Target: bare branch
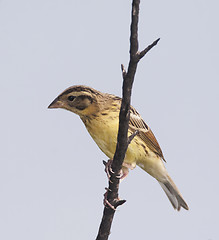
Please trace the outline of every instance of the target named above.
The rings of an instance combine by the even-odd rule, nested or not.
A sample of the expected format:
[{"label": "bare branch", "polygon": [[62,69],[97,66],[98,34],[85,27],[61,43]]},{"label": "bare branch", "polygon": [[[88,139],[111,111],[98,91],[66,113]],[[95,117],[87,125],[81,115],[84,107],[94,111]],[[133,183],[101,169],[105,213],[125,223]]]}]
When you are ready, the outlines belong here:
[{"label": "bare branch", "polygon": [[138,131],[134,132],[128,139],[128,132],[130,116],[130,104],[132,87],[137,67],[139,61],[152,47],[156,45],[159,40],[158,39],[146,48],[140,53],[138,51],[138,31],[139,9],[140,0],[133,0],[132,5],[131,23],[130,32],[131,30],[130,39],[130,58],[127,73],[123,65],[121,65],[122,72],[123,78],[123,83],[122,100],[119,117],[119,127],[117,143],[116,149],[113,160],[111,166],[112,171],[109,177],[109,186],[105,195],[106,199],[104,199],[105,203],[102,220],[99,229],[98,235],[96,240],[107,240],[109,236],[112,223],[116,208],[126,202],[123,200],[119,200],[118,193],[120,180],[118,177],[120,174],[125,156],[128,146],[132,140],[138,133]]},{"label": "bare branch", "polygon": [[135,57],[138,50],[138,28],[139,12],[139,8],[140,0],[133,0],[132,5],[132,14],[131,23],[130,32],[131,30],[130,39],[130,58]]},{"label": "bare branch", "polygon": [[158,41],[159,43],[160,38],[159,38],[156,40],[142,51],[137,55],[139,55],[139,59],[140,59],[145,56],[145,54],[149,51],[156,45],[157,45]]}]

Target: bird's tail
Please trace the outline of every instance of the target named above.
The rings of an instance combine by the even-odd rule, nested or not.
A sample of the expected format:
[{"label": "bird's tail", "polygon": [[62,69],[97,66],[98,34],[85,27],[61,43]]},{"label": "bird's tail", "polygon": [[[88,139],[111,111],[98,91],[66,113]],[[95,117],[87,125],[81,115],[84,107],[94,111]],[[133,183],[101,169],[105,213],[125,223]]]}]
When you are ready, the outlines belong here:
[{"label": "bird's tail", "polygon": [[188,205],[187,204],[181,195],[178,189],[173,181],[170,177],[169,175],[168,175],[165,181],[159,182],[161,181],[158,181],[161,186],[166,194],[171,203],[173,207],[179,211],[181,207],[182,207],[187,210],[189,209]]}]

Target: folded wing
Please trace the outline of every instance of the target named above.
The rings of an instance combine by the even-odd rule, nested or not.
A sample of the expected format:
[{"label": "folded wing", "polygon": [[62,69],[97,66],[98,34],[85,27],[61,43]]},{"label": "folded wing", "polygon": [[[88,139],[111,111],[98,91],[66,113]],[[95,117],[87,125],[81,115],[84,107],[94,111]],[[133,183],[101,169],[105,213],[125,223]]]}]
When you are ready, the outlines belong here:
[{"label": "folded wing", "polygon": [[158,155],[165,161],[162,151],[153,133],[146,123],[144,121],[138,112],[132,107],[130,109],[130,116],[129,129],[133,132],[135,132],[137,129],[139,132],[137,136],[146,144],[148,148]]}]

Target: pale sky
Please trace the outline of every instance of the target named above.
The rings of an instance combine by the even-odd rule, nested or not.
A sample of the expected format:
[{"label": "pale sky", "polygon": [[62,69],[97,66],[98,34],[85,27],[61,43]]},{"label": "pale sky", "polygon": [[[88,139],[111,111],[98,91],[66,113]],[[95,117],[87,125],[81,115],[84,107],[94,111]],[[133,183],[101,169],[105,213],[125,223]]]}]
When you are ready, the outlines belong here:
[{"label": "pale sky", "polygon": [[[47,107],[55,97],[67,87],[77,84],[84,84],[105,92],[121,96],[122,80],[120,66],[122,62],[127,68],[129,45],[131,0],[110,1],[66,0],[0,0],[0,77],[1,115],[0,206],[0,240],[50,240],[95,239],[102,216],[104,188],[108,186],[102,160],[108,160],[92,140],[79,118],[71,112],[60,110],[48,110]],[[116,211],[110,239],[191,240],[219,240],[218,218],[219,210],[218,170],[219,166],[218,138],[219,130],[219,66],[219,30],[218,0],[150,1],[142,1],[140,8],[139,38],[141,50],[160,36],[160,42],[139,64],[133,90],[132,103],[152,129],[162,149],[167,162],[165,165],[189,206],[191,210],[175,212],[163,191],[154,179],[138,167],[120,184],[120,197],[128,201]]]}]

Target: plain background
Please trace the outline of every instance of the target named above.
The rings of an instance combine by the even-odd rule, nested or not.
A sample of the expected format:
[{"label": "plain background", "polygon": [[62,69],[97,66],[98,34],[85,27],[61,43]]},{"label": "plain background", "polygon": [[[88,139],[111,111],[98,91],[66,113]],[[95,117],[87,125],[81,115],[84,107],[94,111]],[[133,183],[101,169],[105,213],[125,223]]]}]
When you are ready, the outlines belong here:
[{"label": "plain background", "polygon": [[[127,65],[128,61],[131,1],[69,0],[0,0],[0,92],[1,96],[0,153],[0,240],[46,240],[95,239],[103,211],[103,195],[107,182],[102,161],[107,159],[94,143],[79,118],[70,112],[59,110],[48,110],[47,107],[58,94],[71,85],[80,84],[91,86],[99,90],[121,96],[122,81],[120,63]],[[139,64],[133,90],[132,103],[152,129],[160,144],[167,160],[167,169],[190,206],[190,210],[174,211],[163,191],[154,179],[137,167],[120,186],[120,196],[128,201],[116,212],[110,239],[122,239],[215,240],[219,239],[218,219],[219,207],[218,173],[219,161],[218,145],[219,115],[219,93],[218,74],[219,64],[218,1],[210,0],[156,1],[142,1],[140,11],[139,36],[141,50],[160,36],[161,41]]]}]

